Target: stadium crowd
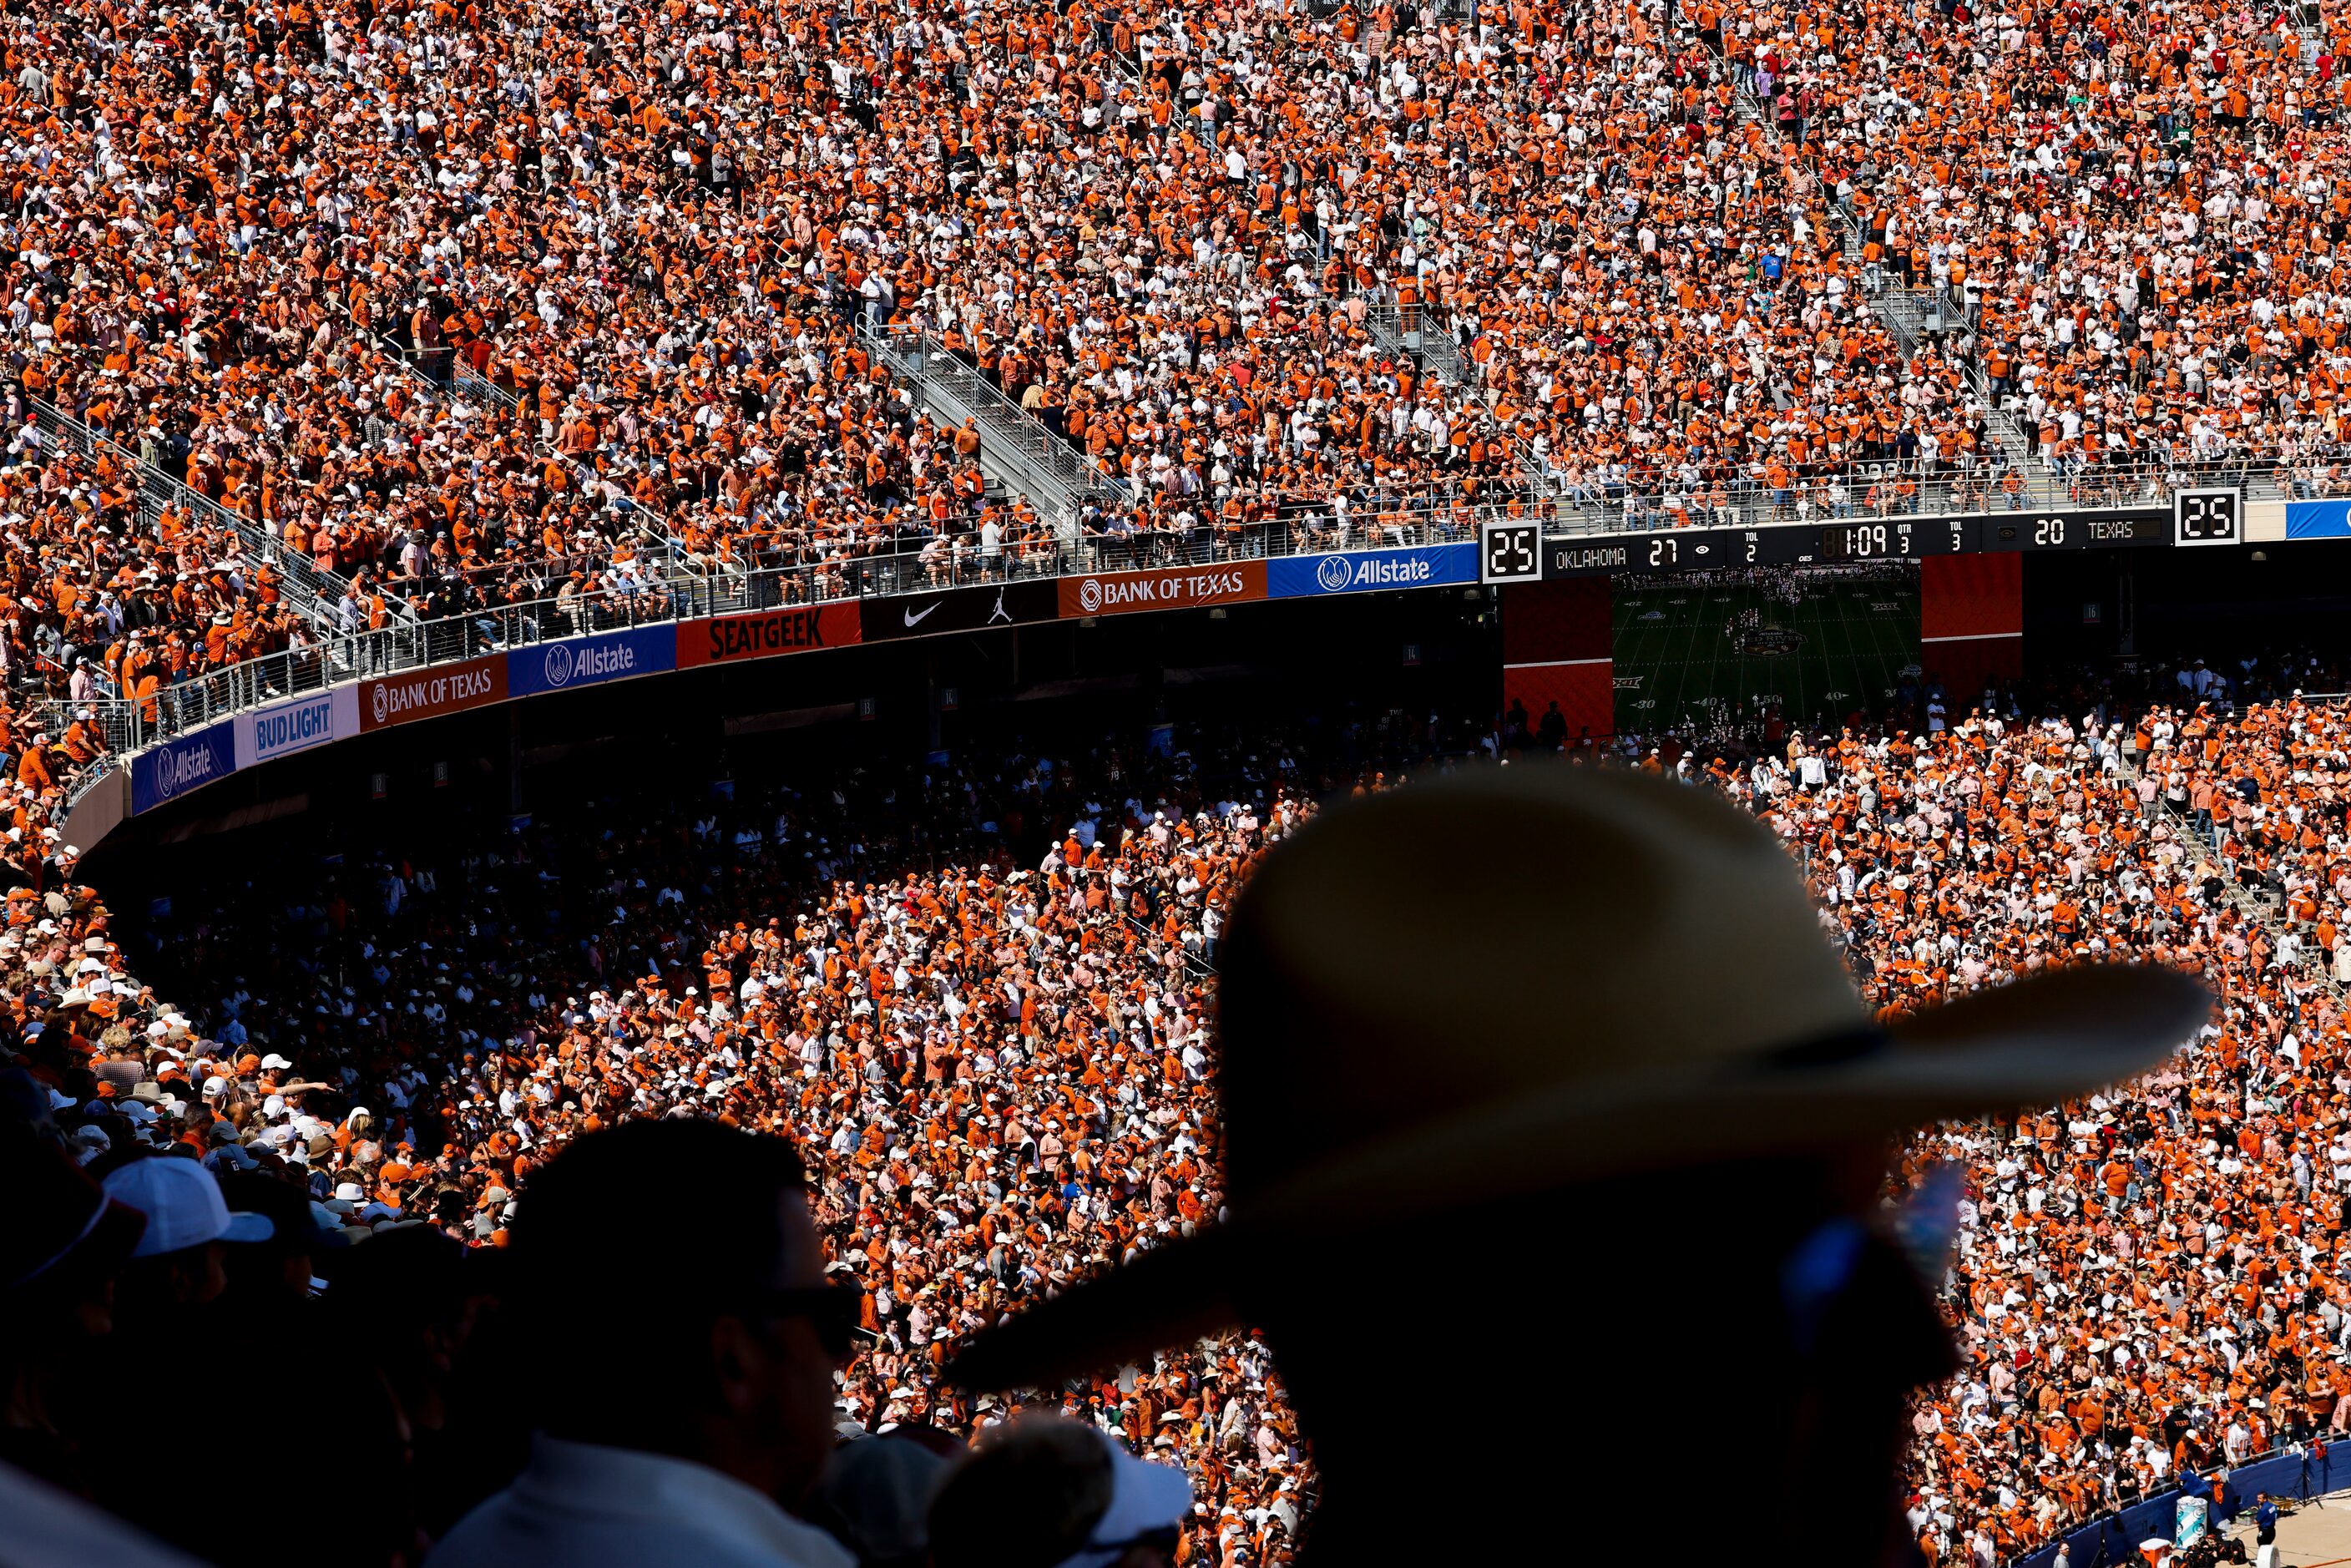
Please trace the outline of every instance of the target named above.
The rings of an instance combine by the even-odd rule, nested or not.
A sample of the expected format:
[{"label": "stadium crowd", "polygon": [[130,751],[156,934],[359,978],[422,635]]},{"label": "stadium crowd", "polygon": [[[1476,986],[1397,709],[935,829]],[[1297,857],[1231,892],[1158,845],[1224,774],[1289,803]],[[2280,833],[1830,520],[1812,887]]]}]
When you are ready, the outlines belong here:
[{"label": "stadium crowd", "polygon": [[[660,812],[604,801],[526,834],[325,870],[313,891],[220,886],[155,927],[157,947],[129,954],[101,902],[28,851],[5,935],[12,1051],[36,1073],[55,1127],[96,1174],[156,1155],[201,1160],[236,1209],[273,1215],[280,1239],[233,1264],[216,1342],[229,1355],[329,1343],[350,1399],[342,1440],[379,1462],[352,1560],[384,1561],[440,1531],[511,1469],[528,1380],[493,1308],[505,1226],[535,1166],[569,1138],[626,1116],[712,1116],[793,1138],[810,1156],[830,1267],[869,1291],[863,1334],[841,1391],[845,1427],[974,1429],[1008,1412],[962,1399],[935,1377],[946,1346],[1012,1305],[1218,1209],[1209,980],[1224,907],[1250,857],[1332,791],[1387,787],[1438,754],[1514,749],[1503,737],[1420,727],[1297,734],[1163,756],[1146,747],[820,777]],[[2075,722],[1979,710],[1936,734],[1798,735],[1772,751],[1729,758],[1668,737],[1599,760],[1676,770],[1732,794],[1790,840],[1870,999],[1892,1009],[2067,957],[2124,953],[2202,967],[2224,987],[2226,1011],[2171,1070],[2141,1085],[2015,1122],[1935,1129],[1905,1149],[1897,1186],[1951,1159],[1972,1176],[1950,1301],[1969,1370],[1916,1413],[1913,1520],[1935,1561],[1995,1562],[2161,1482],[2351,1422],[2350,1322],[2335,1268],[2351,1172],[2337,977],[2351,970],[2338,869],[2351,716],[2288,699],[2233,714],[2192,701]],[[1195,1345],[1059,1396],[1061,1406],[1191,1470],[1200,1502],[1189,1551],[1226,1563],[1283,1561],[1312,1484],[1277,1379],[1254,1340]],[[11,1413],[9,1455],[202,1552],[226,1552],[239,1525],[150,1485],[124,1416],[136,1402],[68,1345]],[[201,988],[175,1003],[135,977],[159,966]],[[16,1334],[9,1353],[38,1364],[49,1351]]]},{"label": "stadium crowd", "polygon": [[[627,7],[76,0],[7,16],[1,96],[19,191],[5,233],[14,516],[74,565],[11,587],[13,674],[60,695],[76,666],[39,644],[94,645],[93,679],[134,689],[87,622],[105,595],[177,638],[162,679],[279,643],[266,566],[179,521],[130,527],[120,475],[56,473],[55,441],[26,438],[37,399],[226,508],[282,553],[350,580],[335,629],[575,594],[624,604],[668,578],[925,549],[962,559],[1045,548],[1042,518],[979,474],[976,431],[936,428],[878,362],[865,331],[927,331],[1112,479],[1087,527],[1189,537],[1279,516],[1438,514],[1545,471],[1577,502],[1695,515],[1757,489],[1789,506],[1906,505],[1923,483],[2013,493],[2026,454],[2067,471],[2250,456],[2304,490],[2335,488],[2342,229],[2334,12],[1847,3],[1799,15],[1768,4],[1334,6],[1261,0],[1165,16],[1068,3],[764,11],[723,0]],[[1869,298],[1893,286],[1948,302],[1956,332],[1893,336]],[[1846,464],[1882,457],[1903,466],[1880,481],[1850,478]]]},{"label": "stadium crowd", "polygon": [[[1304,785],[1238,752],[1193,759],[1115,752],[1078,764],[1009,757],[990,771],[832,778],[739,804],[715,799],[689,822],[600,833],[569,821],[518,843],[360,870],[282,906],[235,894],[176,924],[188,974],[223,978],[194,1020],[133,980],[104,910],[84,892],[18,898],[6,944],[28,1017],[14,1047],[40,1068],[57,1119],[94,1172],[175,1145],[225,1176],[232,1203],[274,1205],[282,1228],[265,1272],[272,1288],[323,1276],[329,1312],[401,1312],[350,1364],[396,1390],[367,1410],[406,1421],[411,1453],[378,1455],[404,1477],[351,1533],[355,1560],[437,1534],[502,1479],[496,1411],[519,1386],[494,1320],[468,1357],[469,1301],[494,1294],[509,1207],[552,1148],[623,1116],[708,1115],[793,1138],[810,1155],[831,1269],[867,1289],[866,1337],[841,1392],[850,1428],[985,1427],[1008,1412],[951,1396],[935,1374],[953,1338],[1134,1243],[1215,1214],[1213,1046],[1200,978],[1245,859],[1303,811]],[[1228,1562],[1280,1562],[1304,1507],[1297,1439],[1261,1345],[1244,1340],[1172,1355],[1059,1402],[1193,1473],[1201,1502],[1195,1549]],[[53,1427],[14,1430],[9,1454],[202,1552],[229,1549],[225,1518],[189,1511],[104,1457],[138,1439],[63,1387]],[[392,1239],[416,1281],[394,1286],[369,1260]],[[1049,846],[1016,866],[1006,844]]]},{"label": "stadium crowd", "polygon": [[[1894,1010],[2049,963],[2112,954],[2196,966],[2216,978],[2226,1007],[2198,1044],[2145,1083],[2007,1124],[1949,1126],[1921,1135],[1904,1154],[1907,1173],[1951,1159],[1973,1175],[1951,1301],[1970,1363],[1957,1383],[1917,1410],[1917,1521],[1936,1559],[1995,1562],[2154,1490],[2166,1475],[2220,1467],[2345,1424],[2344,1294],[2332,1260],[2343,1234],[2351,1130],[2341,1107],[2342,1022],[2333,978],[2341,931],[2305,900],[2277,915],[2262,902],[2274,873],[2254,833],[2200,832],[2184,803],[2219,793],[2241,801],[2239,758],[2269,751],[2289,729],[2320,761],[2302,780],[2314,808],[2350,733],[2338,712],[2288,703],[2228,724],[2206,708],[2151,710],[2136,722],[2011,724],[1974,716],[1933,737],[1842,738],[1800,751],[1795,768],[1760,767],[1722,779],[1798,845],[1866,993]],[[2292,841],[2343,844],[2339,810],[2294,824]]]},{"label": "stadium crowd", "polygon": [[[1791,506],[1854,504],[1843,464],[1887,457],[1986,494],[2019,483],[1994,408],[2010,399],[2032,459],[2088,473],[2252,454],[2302,491],[2337,491],[2345,224],[2340,7],[1698,4],[1331,7],[1259,1],[1151,14],[1080,3],[833,7],[369,0],[61,0],[0,17],[0,106],[14,187],[0,241],[8,375],[0,664],[7,673],[8,1047],[35,1064],[91,1166],[175,1143],[226,1176],[230,1201],[282,1216],[288,1312],[314,1265],[341,1314],[372,1259],[408,1254],[428,1307],[406,1323],[340,1319],[350,1442],[400,1475],[363,1549],[388,1562],[467,1500],[461,1349],[514,1196],[551,1142],[622,1114],[714,1113],[791,1134],[818,1158],[833,1260],[874,1293],[842,1416],[862,1426],[973,1423],[933,1376],[942,1346],[1019,1298],[1217,1207],[1203,967],[1247,859],[1330,787],[1374,786],[1429,738],[1343,757],[1299,737],[1290,773],[1204,754],[1187,772],[1128,750],[1039,772],[1034,761],[713,807],[704,823],[382,865],[296,909],[206,911],[175,963],[225,990],[157,998],[49,824],[60,784],[103,744],[77,708],[340,631],[560,596],[623,605],[666,591],[674,573],[1043,549],[1043,520],[893,385],[864,329],[927,331],[1118,485],[1087,526],[1148,538],[1295,516],[1441,512],[1542,469],[1579,499],[1696,515],[1753,486]],[[2162,709],[2047,726],[1981,714],[1926,733],[1802,738],[1760,759],[1688,761],[1790,836],[1874,998],[1890,1006],[2085,950],[2148,953],[2217,975],[2229,1013],[2170,1075],[2026,1124],[1925,1134],[1906,1160],[1961,1159],[1977,1176],[1954,1298],[1974,1362],[1918,1418],[1915,1521],[1938,1560],[1994,1561],[2160,1480],[2339,1422],[2347,1313],[2333,1270],[2351,1153],[2342,1068],[2344,717],[2286,702],[2231,715],[2206,689]],[[1246,1340],[1176,1354],[1068,1402],[1193,1470],[1217,1562],[1280,1561],[1308,1481],[1277,1381]],[[11,1416],[12,1452],[193,1545],[229,1524],[87,1456],[137,1391],[99,1383]],[[42,432],[37,399],[234,514],[141,513],[137,474]],[[1904,345],[1868,302],[1890,287],[1949,299],[1965,330]],[[321,622],[288,596],[292,561],[349,582]],[[609,885],[611,908],[550,908],[543,886]],[[1384,323],[1450,337],[1424,364]]]}]

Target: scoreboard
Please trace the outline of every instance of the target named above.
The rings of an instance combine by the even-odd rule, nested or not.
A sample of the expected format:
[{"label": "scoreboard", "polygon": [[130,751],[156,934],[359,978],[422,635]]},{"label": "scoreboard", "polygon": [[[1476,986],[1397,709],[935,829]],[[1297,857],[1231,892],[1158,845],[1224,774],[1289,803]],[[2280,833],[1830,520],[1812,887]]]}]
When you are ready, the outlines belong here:
[{"label": "scoreboard", "polygon": [[1521,519],[1489,523],[1482,543],[1481,579],[1488,583],[1604,574],[1668,574],[1765,566],[1844,565],[1954,554],[2035,553],[2113,548],[2236,544],[2242,539],[2242,496],[2235,488],[2179,491],[2167,505],[2126,507],[1881,517],[1760,524],[1751,527],[1667,528],[1643,533],[1544,538],[1528,559],[1539,526]]},{"label": "scoreboard", "polygon": [[2174,541],[2174,509],[2162,507],[1915,517],[1886,517],[1727,528],[1679,528],[1601,541],[1547,539],[1543,566],[1548,576],[1574,576],[1604,572],[1671,573],[1762,566],[1844,565],[1942,555],[2167,546]]}]

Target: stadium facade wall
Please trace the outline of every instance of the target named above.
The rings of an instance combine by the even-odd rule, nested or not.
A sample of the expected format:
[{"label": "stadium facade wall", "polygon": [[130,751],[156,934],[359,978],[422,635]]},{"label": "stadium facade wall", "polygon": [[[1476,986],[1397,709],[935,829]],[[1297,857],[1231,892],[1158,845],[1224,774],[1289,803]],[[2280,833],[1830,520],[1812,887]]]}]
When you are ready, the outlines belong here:
[{"label": "stadium facade wall", "polygon": [[1942,681],[1956,718],[1987,685],[2017,679],[2023,672],[2023,556],[2016,554],[1928,557],[1920,561],[1920,632],[1922,665],[1928,676]]},{"label": "stadium facade wall", "polygon": [[1507,585],[1501,591],[1503,706],[1522,704],[1531,721],[1540,722],[1551,703],[1557,702],[1571,739],[1588,732],[1595,738],[1614,733],[1612,579],[1597,576]]},{"label": "stadium facade wall", "polygon": [[[2311,1499],[2351,1486],[2351,1446],[2339,1442],[2321,1449],[2283,1451],[2193,1483],[2197,1495],[2215,1494],[2214,1522],[2223,1525],[2252,1506],[2257,1494],[2265,1491],[2273,1498]],[[2175,1487],[2067,1533],[2059,1541],[2013,1561],[2010,1568],[2054,1568],[2062,1545],[2069,1568],[2106,1568],[2110,1565],[2144,1562],[2136,1550],[2141,1542],[2156,1537],[2172,1539],[2181,1488]]]}]

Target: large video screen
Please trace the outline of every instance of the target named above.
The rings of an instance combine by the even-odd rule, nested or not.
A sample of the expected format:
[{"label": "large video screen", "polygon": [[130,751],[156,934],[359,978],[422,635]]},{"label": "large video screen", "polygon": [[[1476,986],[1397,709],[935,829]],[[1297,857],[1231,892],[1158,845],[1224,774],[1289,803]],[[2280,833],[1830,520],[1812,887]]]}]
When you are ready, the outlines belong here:
[{"label": "large video screen", "polygon": [[1620,579],[1612,602],[1615,721],[1619,730],[1646,734],[1695,727],[1726,736],[1777,719],[1788,727],[1831,727],[1855,715],[1883,716],[1920,709],[1920,599],[1915,561],[1828,569],[1771,568],[1665,580]]}]

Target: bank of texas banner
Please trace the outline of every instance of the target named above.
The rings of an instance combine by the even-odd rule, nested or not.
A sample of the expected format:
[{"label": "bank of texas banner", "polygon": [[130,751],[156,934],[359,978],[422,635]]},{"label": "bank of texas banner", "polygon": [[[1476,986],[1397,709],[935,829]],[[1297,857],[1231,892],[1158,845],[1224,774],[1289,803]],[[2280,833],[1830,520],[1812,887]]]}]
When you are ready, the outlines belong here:
[{"label": "bank of texas banner", "polygon": [[1059,612],[1063,619],[1207,606],[1267,599],[1267,565],[1261,559],[1246,561],[1121,572],[1097,573],[1059,580]]}]

